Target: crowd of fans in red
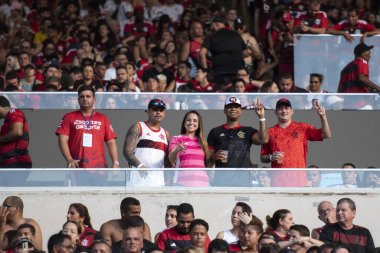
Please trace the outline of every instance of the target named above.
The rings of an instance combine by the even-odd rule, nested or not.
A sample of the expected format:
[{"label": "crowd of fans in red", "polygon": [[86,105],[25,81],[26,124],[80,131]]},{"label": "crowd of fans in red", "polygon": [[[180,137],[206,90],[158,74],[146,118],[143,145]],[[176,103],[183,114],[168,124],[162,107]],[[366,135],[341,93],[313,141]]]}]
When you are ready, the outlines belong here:
[{"label": "crowd of fans in red", "polygon": [[[12,0],[0,2],[0,60],[1,72],[0,91],[74,91],[81,85],[92,85],[99,91],[152,92],[212,92],[223,91],[250,92],[254,91],[275,92],[272,81],[277,81],[282,74],[293,74],[293,34],[298,33],[318,34],[327,33],[344,36],[347,41],[353,41],[351,34],[363,34],[363,38],[380,33],[378,12],[380,5],[378,1],[352,0],[339,1],[335,0],[280,0],[230,1],[220,2],[188,0],[184,1],[164,0],[75,0],[62,1],[56,0]],[[213,23],[222,24],[223,29],[236,31],[244,41],[241,67],[222,81],[213,81],[217,63],[216,54],[229,52],[202,51],[206,38],[221,27]],[[309,92],[321,92],[322,76],[314,75],[320,86],[316,88],[310,85]]]}]

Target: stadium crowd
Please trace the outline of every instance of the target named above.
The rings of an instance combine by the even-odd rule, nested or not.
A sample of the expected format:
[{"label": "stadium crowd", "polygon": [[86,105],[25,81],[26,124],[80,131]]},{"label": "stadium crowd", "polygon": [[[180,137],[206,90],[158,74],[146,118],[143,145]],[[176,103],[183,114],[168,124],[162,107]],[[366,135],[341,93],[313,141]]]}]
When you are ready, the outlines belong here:
[{"label": "stadium crowd", "polygon": [[[119,0],[72,0],[66,1],[50,0],[1,1],[0,10],[0,64],[1,68],[0,91],[75,91],[82,85],[91,85],[98,91],[153,92],[213,92],[224,91],[247,92],[323,92],[323,75],[310,72],[310,85],[299,87],[290,84],[294,75],[293,39],[295,34],[331,34],[344,37],[349,43],[353,41],[352,34],[362,34],[362,43],[369,36],[379,34],[379,2],[369,0],[329,0],[229,1]],[[338,92],[359,92],[380,91],[379,87],[368,80],[368,71],[363,71],[363,78],[359,80],[365,86],[362,90],[350,85],[347,89],[340,87]],[[360,69],[368,67],[368,51],[373,48],[363,44],[354,54],[367,52],[364,65]],[[352,81],[345,71],[343,82]]]},{"label": "stadium crowd", "polygon": [[[236,203],[231,213],[230,220],[232,227],[217,233],[216,237],[213,241],[208,233],[210,226],[205,219],[196,218],[193,206],[188,203],[167,206],[165,216],[165,223],[166,227],[152,237],[150,226],[140,215],[142,207],[138,199],[131,197],[126,197],[121,201],[120,210],[121,217],[104,222],[98,231],[91,225],[90,210],[81,203],[71,203],[67,212],[67,220],[58,231],[47,240],[47,251],[51,253],[86,252],[119,253],[169,252],[214,253],[218,252],[229,253],[237,252],[262,253],[267,252],[280,253],[331,253],[365,253],[378,252],[371,234],[367,228],[354,224],[357,209],[354,201],[347,197],[339,199],[335,205],[329,201],[321,201],[317,208],[318,219],[322,222],[322,226],[311,230],[306,226],[301,224],[295,224],[296,218],[289,209],[279,209],[272,214],[266,216],[266,226],[255,214],[251,207],[247,203],[241,202]],[[25,218],[23,213],[24,205],[22,199],[17,196],[7,196],[0,207],[0,243],[2,251],[21,253],[44,252],[46,245],[43,241],[42,234],[43,229],[33,218]]]}]

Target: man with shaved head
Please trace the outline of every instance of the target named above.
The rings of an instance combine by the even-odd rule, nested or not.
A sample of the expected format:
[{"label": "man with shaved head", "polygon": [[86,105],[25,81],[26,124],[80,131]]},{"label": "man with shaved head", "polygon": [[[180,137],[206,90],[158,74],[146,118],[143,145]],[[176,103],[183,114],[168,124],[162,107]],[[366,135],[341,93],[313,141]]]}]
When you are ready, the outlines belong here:
[{"label": "man with shaved head", "polygon": [[333,205],[330,201],[323,201],[319,203],[318,208],[318,217],[325,225],[321,227],[316,228],[312,230],[312,238],[319,239],[319,236],[324,226],[330,224],[336,223],[336,213],[335,209]]},{"label": "man with shaved head", "polygon": [[34,246],[38,249],[42,250],[42,233],[39,225],[34,219],[28,218],[23,217],[23,210],[24,206],[23,202],[21,198],[17,196],[8,196],[4,201],[2,206],[0,206],[0,247],[4,252],[11,247],[10,242],[10,238],[8,238],[8,235],[16,231],[20,225],[25,223],[30,224],[35,228],[35,233]]}]

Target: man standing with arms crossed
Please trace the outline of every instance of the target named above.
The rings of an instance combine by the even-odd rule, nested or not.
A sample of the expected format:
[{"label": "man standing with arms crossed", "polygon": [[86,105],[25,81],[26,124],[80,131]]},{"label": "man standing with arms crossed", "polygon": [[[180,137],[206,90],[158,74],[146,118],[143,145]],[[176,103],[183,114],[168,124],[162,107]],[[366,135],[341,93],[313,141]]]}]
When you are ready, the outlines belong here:
[{"label": "man standing with arms crossed", "polygon": [[[166,112],[166,104],[160,99],[153,99],[149,102],[147,111],[148,116],[148,120],[146,121],[139,122],[131,126],[127,133],[124,145],[123,153],[130,166],[136,168],[164,168],[165,164],[169,164],[167,158],[169,133],[159,125],[164,120]],[[164,171],[152,171],[140,170],[138,171],[131,171],[130,175],[129,186],[145,187],[146,186],[152,187],[153,186],[159,187],[165,185]]]},{"label": "man standing with arms crossed", "polygon": [[[250,158],[250,149],[252,144],[259,145],[267,143],[269,139],[265,121],[265,108],[259,103],[257,103],[253,106],[259,118],[260,126],[260,130],[259,131],[251,127],[247,127],[240,125],[240,118],[242,114],[241,101],[236,97],[232,96],[225,101],[224,113],[225,113],[227,120],[226,124],[212,129],[209,133],[207,141],[209,146],[211,159],[215,164],[215,168],[252,168],[252,164]],[[217,186],[250,186],[250,181],[249,171],[216,171],[212,185]]]},{"label": "man standing with arms crossed", "polygon": [[[109,120],[105,115],[95,111],[94,106],[96,101],[94,88],[92,86],[82,85],[78,91],[78,101],[80,106],[80,110],[65,114],[56,131],[59,147],[67,163],[67,168],[106,168],[107,166],[103,142],[106,142],[110,156],[112,160],[112,168],[119,168],[119,164],[116,140],[117,136],[114,132]],[[88,171],[79,171],[75,173],[76,179],[78,184],[93,185],[106,185],[107,174],[103,171],[97,171],[92,170]]]},{"label": "man standing with arms crossed", "polygon": [[[264,164],[271,162],[271,168],[306,168],[306,160],[308,147],[307,145],[307,141],[321,141],[324,139],[331,138],[331,134],[325,110],[317,101],[313,107],[320,117],[322,126],[322,128],[318,129],[311,125],[305,123],[292,121],[293,109],[290,101],[286,98],[282,98],[277,101],[275,113],[278,119],[278,124],[268,129],[269,135],[269,142],[262,146],[261,155],[261,160]],[[307,175],[305,170],[297,171],[286,171],[273,171],[272,174],[271,186],[278,187],[305,187],[307,183]]]}]

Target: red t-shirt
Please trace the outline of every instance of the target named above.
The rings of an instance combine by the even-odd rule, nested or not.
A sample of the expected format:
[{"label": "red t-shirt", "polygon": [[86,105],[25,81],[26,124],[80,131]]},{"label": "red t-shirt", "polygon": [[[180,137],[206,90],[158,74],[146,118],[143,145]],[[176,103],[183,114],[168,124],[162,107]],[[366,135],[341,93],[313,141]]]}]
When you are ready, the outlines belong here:
[{"label": "red t-shirt", "polygon": [[338,89],[338,92],[347,93],[369,93],[369,91],[368,87],[362,84],[358,79],[358,75],[361,74],[365,75],[367,78],[369,75],[369,69],[368,62],[361,58],[357,58],[345,66],[341,73]]},{"label": "red t-shirt", "polygon": [[[94,111],[92,117],[86,117],[86,123],[85,122],[80,110],[65,114],[56,131],[57,135],[63,134],[64,135],[69,136],[68,144],[72,158],[76,160],[81,160],[81,168],[103,168],[107,167],[105,155],[105,149],[103,143],[112,139],[116,139],[117,137],[108,118],[103,114]],[[92,134],[92,143],[91,147],[83,147],[83,138],[85,133]],[[86,130],[86,124],[88,125],[89,130]]]},{"label": "red t-shirt", "polygon": [[200,92],[215,92],[216,90],[216,84],[212,83],[210,83],[206,86],[201,86],[200,82],[199,82],[194,79],[193,79],[191,83],[192,83],[192,86],[195,91]]},{"label": "red t-shirt", "polygon": [[145,22],[141,24],[131,23],[127,23],[124,28],[124,33],[129,35],[142,36],[146,37],[146,38],[155,34],[156,33],[156,29],[154,25],[151,22],[147,21],[143,21]]},{"label": "red t-shirt", "polygon": [[12,108],[5,117],[3,126],[1,128],[0,132],[0,136],[4,136],[9,132],[12,125],[16,123],[23,123],[23,135],[15,140],[5,143],[1,143],[0,148],[0,166],[17,163],[17,162],[24,163],[31,163],[31,159],[28,153],[29,137],[29,131],[28,122],[27,122],[24,114],[21,110]]},{"label": "red t-shirt", "polygon": [[[288,127],[284,128],[280,127],[278,124],[268,129],[269,137],[269,142],[262,146],[261,155],[268,155],[272,154],[276,151],[280,151],[284,152],[284,158],[282,164],[278,164],[276,161],[272,161],[271,166],[273,168],[307,168],[306,161],[308,149],[308,140],[313,141],[323,141],[322,129],[317,129],[313,126],[305,123],[300,123],[292,121]],[[307,182],[306,170],[301,171],[272,171],[271,186],[275,186],[288,187],[292,186],[297,187],[305,187]]]},{"label": "red t-shirt", "polygon": [[308,26],[314,28],[328,28],[328,21],[326,13],[322,11],[317,12],[314,17],[309,16],[309,14],[307,13],[303,13],[297,18],[295,22],[295,26],[298,26],[302,24],[300,23],[304,23]]},{"label": "red t-shirt", "polygon": [[366,32],[375,30],[376,29],[375,27],[364,20],[358,20],[356,24],[353,26],[350,25],[347,20],[343,20],[336,25],[332,27],[333,30],[340,31],[347,31],[351,34],[362,34]]}]

